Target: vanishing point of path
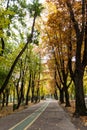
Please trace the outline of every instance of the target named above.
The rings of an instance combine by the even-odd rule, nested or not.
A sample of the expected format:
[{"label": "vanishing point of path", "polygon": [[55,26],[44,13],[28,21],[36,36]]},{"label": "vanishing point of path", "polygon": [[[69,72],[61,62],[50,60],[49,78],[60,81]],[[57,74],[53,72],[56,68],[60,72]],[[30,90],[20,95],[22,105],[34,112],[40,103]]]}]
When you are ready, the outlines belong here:
[{"label": "vanishing point of path", "polygon": [[17,112],[13,114],[9,115],[6,117],[0,118],[0,130],[77,130],[73,124],[72,123],[69,117],[65,111],[59,106],[57,101],[53,100],[48,100],[43,102],[42,102],[38,104],[32,106],[20,112]]}]

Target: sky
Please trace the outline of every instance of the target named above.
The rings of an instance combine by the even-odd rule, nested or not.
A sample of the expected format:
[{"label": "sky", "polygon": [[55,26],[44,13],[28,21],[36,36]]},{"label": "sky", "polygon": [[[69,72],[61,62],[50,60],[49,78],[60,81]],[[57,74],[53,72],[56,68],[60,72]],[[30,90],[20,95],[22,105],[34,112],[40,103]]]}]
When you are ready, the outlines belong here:
[{"label": "sky", "polygon": [[[39,0],[39,2],[41,2],[42,3],[46,1],[44,0]],[[29,0],[27,1],[31,1],[33,0]]]},{"label": "sky", "polygon": [[42,3],[46,0],[38,0]]}]

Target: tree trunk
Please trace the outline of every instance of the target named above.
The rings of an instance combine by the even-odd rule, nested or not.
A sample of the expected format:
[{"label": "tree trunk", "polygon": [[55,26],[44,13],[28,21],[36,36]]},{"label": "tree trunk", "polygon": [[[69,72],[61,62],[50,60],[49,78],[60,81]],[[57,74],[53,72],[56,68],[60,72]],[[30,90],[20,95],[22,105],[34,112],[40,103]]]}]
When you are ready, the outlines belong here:
[{"label": "tree trunk", "polygon": [[65,100],[66,104],[65,107],[70,107],[71,105],[70,106],[69,95],[68,88],[66,86],[65,91]]},{"label": "tree trunk", "polygon": [[17,110],[20,106],[21,102],[25,101],[24,100],[23,87],[24,89],[24,72],[22,76],[21,87],[19,100],[17,106]]},{"label": "tree trunk", "polygon": [[39,101],[40,103],[40,88],[38,86],[37,91],[36,102]]},{"label": "tree trunk", "polygon": [[59,89],[60,95],[60,102],[61,104],[64,103],[64,90],[63,89]]},{"label": "tree trunk", "polygon": [[28,88],[26,96],[26,100],[25,105],[28,105],[28,103],[29,97],[28,99],[30,90],[31,84],[31,72],[30,74],[29,81]]},{"label": "tree trunk", "polygon": [[32,92],[31,103],[34,102],[34,81],[32,81]]},{"label": "tree trunk", "polygon": [[[75,102],[76,106],[74,107],[76,107],[75,112],[75,114],[81,115],[85,115],[86,113],[86,109],[84,97],[83,84],[83,75],[82,72],[81,74],[79,70],[77,73],[76,71],[75,78],[75,83],[74,81],[75,87],[75,98],[76,98]],[[82,71],[82,70],[81,69],[81,71]]]},{"label": "tree trunk", "polygon": [[32,77],[32,82],[31,91],[32,91],[31,94],[32,92],[31,102],[34,102],[35,94],[34,96],[35,84],[36,72],[34,72],[34,75]]},{"label": "tree trunk", "polygon": [[19,87],[19,83],[20,79],[18,79],[17,84],[16,86],[15,84],[17,96],[17,103],[19,99],[19,89],[18,91]]},{"label": "tree trunk", "polygon": [[3,96],[2,103],[2,107],[4,107],[5,101],[5,92],[3,92]]},{"label": "tree trunk", "polygon": [[8,102],[9,96],[9,89],[6,89],[6,106],[8,106]]},{"label": "tree trunk", "polygon": [[[74,81],[75,87],[75,99],[76,97],[75,103],[76,111],[75,109],[75,114],[81,115],[85,115],[86,113],[86,109],[84,97],[83,84],[83,80],[84,70],[87,64],[87,42],[85,42],[84,47],[83,57],[82,54],[82,44],[84,43],[84,39],[83,41],[85,31],[84,29],[86,21],[85,20],[85,5],[87,2],[83,0],[82,3],[82,20],[83,18],[82,23],[82,28],[83,29],[79,28],[79,22],[75,19],[75,15],[71,4],[70,1],[67,0],[66,3],[69,10],[70,16],[71,21],[72,21],[76,36],[76,53],[75,57],[76,57],[75,63],[75,67],[74,71],[75,69],[74,73],[71,73],[71,77],[73,77],[72,80]],[[71,71],[71,66],[70,69]],[[72,63],[72,60],[71,61]]]},{"label": "tree trunk", "polygon": [[1,44],[2,46],[1,55],[2,57],[4,52],[5,46],[4,39],[2,37],[1,40]]},{"label": "tree trunk", "polygon": [[55,89],[54,97],[57,101],[58,99],[57,89]]}]

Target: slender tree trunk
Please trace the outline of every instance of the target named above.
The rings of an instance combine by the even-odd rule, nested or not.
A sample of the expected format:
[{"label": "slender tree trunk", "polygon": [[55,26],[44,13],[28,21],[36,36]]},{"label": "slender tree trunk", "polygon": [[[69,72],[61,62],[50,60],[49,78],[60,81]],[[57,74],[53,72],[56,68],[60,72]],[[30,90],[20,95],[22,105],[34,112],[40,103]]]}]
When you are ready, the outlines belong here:
[{"label": "slender tree trunk", "polygon": [[40,79],[41,67],[41,55],[39,54],[40,61],[39,64],[39,71],[38,76],[39,74],[38,79],[38,86],[37,91],[36,102],[39,101],[40,103]]},{"label": "slender tree trunk", "polygon": [[9,96],[9,89],[6,89],[6,106],[8,106],[8,102]]},{"label": "slender tree trunk", "polygon": [[34,102],[34,80],[32,80],[32,93],[31,102]]},{"label": "slender tree trunk", "polygon": [[20,77],[17,82],[17,85],[15,85],[16,89],[17,97],[17,103],[19,99],[19,87]]},{"label": "slender tree trunk", "polygon": [[2,46],[1,55],[2,57],[4,52],[5,46],[4,39],[2,37],[1,40],[1,44]]},{"label": "slender tree trunk", "polygon": [[36,104],[38,100],[40,103],[40,88],[38,86],[37,91],[36,102]]},{"label": "slender tree trunk", "polygon": [[31,71],[30,73],[29,81],[28,88],[26,96],[26,100],[25,105],[28,105],[29,97],[28,99],[30,90],[31,84]]},{"label": "slender tree trunk", "polygon": [[2,104],[2,107],[4,107],[5,103],[5,92],[3,92]]},{"label": "slender tree trunk", "polygon": [[24,100],[24,92],[23,94],[24,86],[24,70],[22,70],[22,76],[21,85],[20,94],[17,106],[17,110],[20,106],[21,102],[25,101]]},{"label": "slender tree trunk", "polygon": [[57,89],[55,89],[54,97],[57,101],[58,99]]},{"label": "slender tree trunk", "polygon": [[31,102],[34,102],[35,95],[34,94],[35,88],[35,84],[36,72],[34,72],[34,75],[32,77],[32,82],[31,86],[32,84],[31,89],[32,93]]},{"label": "slender tree trunk", "polygon": [[20,93],[21,93],[19,99],[17,107],[17,110],[19,108],[21,103],[23,102],[24,98],[23,90],[24,86],[24,79],[22,79],[22,81]]}]

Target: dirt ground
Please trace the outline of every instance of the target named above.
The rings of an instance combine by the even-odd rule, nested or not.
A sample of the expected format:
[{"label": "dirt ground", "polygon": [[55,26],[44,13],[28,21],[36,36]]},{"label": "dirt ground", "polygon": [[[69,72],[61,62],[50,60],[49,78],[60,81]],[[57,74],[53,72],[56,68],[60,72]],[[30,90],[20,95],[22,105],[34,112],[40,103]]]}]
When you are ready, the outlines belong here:
[{"label": "dirt ground", "polygon": [[87,130],[87,116],[81,116],[77,118],[73,116],[73,114],[75,110],[75,102],[73,101],[71,101],[71,107],[65,107],[65,104],[63,104],[61,105],[64,110],[68,113],[71,119],[71,120],[75,126],[76,126],[78,130]]},{"label": "dirt ground", "polygon": [[4,117],[10,114],[23,110],[32,105],[33,105],[33,103],[29,103],[29,105],[27,106],[21,105],[19,109],[13,111],[13,104],[9,104],[9,106],[7,108],[6,106],[2,108],[0,105],[0,118],[3,117]]}]

